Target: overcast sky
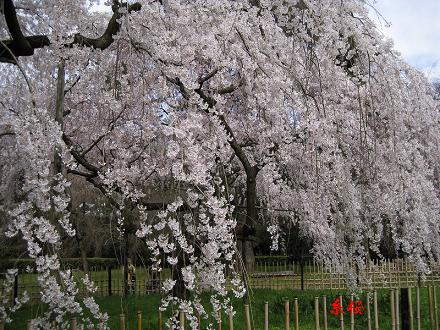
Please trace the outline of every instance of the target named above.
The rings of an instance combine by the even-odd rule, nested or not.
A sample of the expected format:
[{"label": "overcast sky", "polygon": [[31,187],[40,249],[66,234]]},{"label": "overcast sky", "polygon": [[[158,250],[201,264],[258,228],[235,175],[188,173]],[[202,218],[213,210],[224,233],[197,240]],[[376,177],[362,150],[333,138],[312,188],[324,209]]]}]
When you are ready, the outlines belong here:
[{"label": "overcast sky", "polygon": [[[388,29],[383,21],[379,28],[386,36],[391,37],[394,41],[395,49],[401,52],[403,58],[413,66],[421,70],[427,75],[429,79],[440,79],[440,0],[377,0],[374,6],[391,24]],[[371,17],[377,19],[377,15],[371,11]]]}]

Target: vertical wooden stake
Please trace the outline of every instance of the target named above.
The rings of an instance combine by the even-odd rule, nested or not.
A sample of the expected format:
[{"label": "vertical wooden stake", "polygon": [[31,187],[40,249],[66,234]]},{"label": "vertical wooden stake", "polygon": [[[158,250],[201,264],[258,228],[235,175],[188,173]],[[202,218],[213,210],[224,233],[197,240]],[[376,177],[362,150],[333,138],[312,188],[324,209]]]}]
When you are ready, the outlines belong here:
[{"label": "vertical wooden stake", "polygon": [[[354,312],[353,310],[349,313],[351,314],[350,317],[351,330],[354,330],[355,328],[355,321],[354,316]],[[354,297],[355,296],[351,295],[351,299],[350,303],[354,303]]]},{"label": "vertical wooden stake", "polygon": [[[71,321],[71,329],[73,330],[77,330],[77,322],[76,318],[72,318]],[[32,329],[31,327],[30,329]]]},{"label": "vertical wooden stake", "polygon": [[316,296],[314,300],[315,312],[315,328],[316,330],[320,330],[319,317],[319,298],[317,297]]},{"label": "vertical wooden stake", "polygon": [[142,313],[143,312],[139,311],[137,313],[137,330],[142,330]]},{"label": "vertical wooden stake", "polygon": [[251,330],[251,326],[250,315],[249,305],[247,304],[244,305],[245,313],[245,320],[246,330]]},{"label": "vertical wooden stake", "polygon": [[233,313],[232,306],[229,310],[228,317],[229,315],[229,330],[233,330],[234,329],[233,322]]},{"label": "vertical wooden stake", "polygon": [[158,316],[158,330],[163,330],[163,322],[162,317],[162,313],[159,309]]},{"label": "vertical wooden stake", "polygon": [[[412,294],[412,290],[410,286],[408,289],[408,293],[409,311],[410,329],[411,330],[415,329],[414,328],[414,322],[413,311]],[[406,265],[407,267],[407,264]]]},{"label": "vertical wooden stake", "polygon": [[428,303],[429,307],[430,325],[430,329],[433,330],[435,329],[434,318],[434,309],[433,302],[432,287],[430,286],[427,287],[428,293]]},{"label": "vertical wooden stake", "polygon": [[396,329],[395,316],[395,297],[394,290],[390,290],[390,302],[391,316],[392,330],[398,330]]},{"label": "vertical wooden stake", "polygon": [[299,330],[299,311],[298,300],[296,297],[294,300],[294,306],[295,322],[295,330]]},{"label": "vertical wooden stake", "polygon": [[417,330],[421,330],[420,307],[420,288],[418,285],[416,288],[416,314]]},{"label": "vertical wooden stake", "polygon": [[[32,320],[28,320],[27,323],[27,330],[32,330]],[[0,328],[3,329],[3,328],[0,324]],[[76,329],[77,328],[73,329],[76,330]]]},{"label": "vertical wooden stake", "polygon": [[284,305],[284,329],[286,330],[290,330],[290,317],[289,304],[289,300],[286,299]]},{"label": "vertical wooden stake", "polygon": [[218,330],[222,330],[222,314],[220,309],[219,313],[218,317],[219,315],[218,326]]},{"label": "vertical wooden stake", "polygon": [[125,324],[125,314],[120,314],[119,317],[119,330],[124,330],[126,329]]},{"label": "vertical wooden stake", "polygon": [[268,325],[269,323],[268,318],[269,320],[268,304],[267,300],[264,305],[264,330],[269,330],[269,326]]},{"label": "vertical wooden stake", "polygon": [[367,302],[367,324],[368,330],[372,330],[371,323],[371,319],[370,302],[370,297],[371,299],[370,295],[372,294],[368,293],[367,294],[367,298],[366,296]]},{"label": "vertical wooden stake", "polygon": [[377,296],[377,292],[376,289],[373,293],[373,299],[374,317],[374,328],[375,330],[379,330],[379,322],[378,311]]},{"label": "vertical wooden stake", "polygon": [[5,321],[2,319],[0,319],[0,330],[4,330],[4,325]]},{"label": "vertical wooden stake", "polygon": [[[342,311],[340,314],[340,326],[341,330],[344,330],[344,317]],[[343,305],[342,296],[343,295],[339,296],[340,304],[343,311]]]},{"label": "vertical wooden stake", "polygon": [[179,311],[179,321],[180,329],[183,330],[185,329],[185,313],[183,311]]},{"label": "vertical wooden stake", "polygon": [[437,305],[436,292],[436,288],[434,285],[432,289],[433,294],[434,306],[435,326],[435,329],[438,330],[439,330],[438,316]]},{"label": "vertical wooden stake", "polygon": [[324,330],[328,330],[328,326],[327,313],[327,301],[326,296],[323,296],[323,318],[324,326]]},{"label": "vertical wooden stake", "polygon": [[400,330],[400,317],[399,304],[400,306],[399,300],[400,302],[399,295],[399,289],[397,289],[394,291],[395,295],[395,308],[396,326],[396,330]]}]

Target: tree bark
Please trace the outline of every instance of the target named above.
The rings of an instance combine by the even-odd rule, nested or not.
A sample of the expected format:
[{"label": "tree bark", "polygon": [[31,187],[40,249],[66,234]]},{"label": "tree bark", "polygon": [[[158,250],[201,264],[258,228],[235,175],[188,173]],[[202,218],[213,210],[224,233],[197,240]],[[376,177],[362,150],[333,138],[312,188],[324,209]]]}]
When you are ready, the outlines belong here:
[{"label": "tree bark", "polygon": [[[257,214],[256,203],[257,195],[256,186],[257,168],[254,166],[249,169],[246,173],[247,178],[246,181],[246,218],[245,222],[248,226],[252,228],[254,223],[257,219]],[[253,246],[253,242],[245,237],[243,237],[243,243],[242,248],[243,260],[245,264],[247,272],[253,271],[255,267],[255,258]]]}]

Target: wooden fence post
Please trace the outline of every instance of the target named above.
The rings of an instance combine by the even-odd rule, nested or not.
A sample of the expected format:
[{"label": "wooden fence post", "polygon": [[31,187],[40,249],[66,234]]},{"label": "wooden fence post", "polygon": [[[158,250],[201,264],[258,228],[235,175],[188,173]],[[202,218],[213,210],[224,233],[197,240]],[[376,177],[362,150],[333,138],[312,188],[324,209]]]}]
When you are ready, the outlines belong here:
[{"label": "wooden fence post", "polygon": [[367,293],[367,299],[366,297],[367,301],[367,326],[368,330],[372,330],[371,325],[371,319],[370,302],[370,293]]},{"label": "wooden fence post", "polygon": [[421,318],[420,311],[420,288],[418,285],[416,288],[416,316],[417,326],[417,330],[421,330],[421,321],[420,316]]},{"label": "wooden fence post", "polygon": [[[344,317],[342,311],[340,314],[340,326],[341,330],[344,330]],[[340,304],[343,311],[343,306],[342,295],[340,295],[339,298]]]},{"label": "wooden fence post", "polygon": [[433,302],[432,287],[430,286],[427,287],[428,293],[428,301],[429,309],[430,325],[430,329],[433,330],[435,329],[434,318],[434,309]]},{"label": "wooden fence post", "polygon": [[158,330],[162,330],[163,328],[162,312],[159,309],[158,316]]},{"label": "wooden fence post", "polygon": [[269,330],[269,315],[268,306],[268,302],[266,301],[264,305],[264,330]]},{"label": "wooden fence post", "polygon": [[319,307],[319,298],[317,297],[316,296],[314,300],[315,312],[315,328],[316,330],[320,330]]},{"label": "wooden fence post", "polygon": [[409,313],[409,317],[410,329],[413,330],[414,328],[414,323],[413,306],[412,293],[412,289],[410,286],[408,289],[408,297]]},{"label": "wooden fence post", "polygon": [[[32,320],[28,320],[27,323],[27,330],[32,330]],[[73,329],[73,330],[77,330],[75,329],[77,328]]]},{"label": "wooden fence post", "polygon": [[437,330],[439,329],[438,318],[437,304],[436,293],[436,288],[434,285],[432,289],[433,293],[434,308],[435,324],[435,329]]},{"label": "wooden fence post", "polygon": [[73,330],[77,330],[77,320],[74,316],[71,320],[71,329]]},{"label": "wooden fence post", "polygon": [[323,296],[323,316],[324,330],[328,330],[328,326],[327,313],[327,301],[326,296]]},{"label": "wooden fence post", "polygon": [[181,330],[184,330],[185,328],[185,313],[183,311],[179,311],[179,325]]},{"label": "wooden fence post", "polygon": [[373,299],[374,317],[374,324],[375,330],[379,330],[379,322],[378,311],[377,296],[377,292],[376,289],[373,293]]},{"label": "wooden fence post", "polygon": [[234,329],[233,322],[233,313],[232,306],[229,310],[229,330],[233,330]]},{"label": "wooden fence post", "polygon": [[294,306],[295,322],[295,330],[299,330],[299,311],[298,300],[296,297],[294,300]]},{"label": "wooden fence post", "polygon": [[[352,309],[350,312],[350,318],[351,330],[354,330],[355,329],[355,325],[354,312]],[[354,295],[351,295],[351,299],[350,304],[353,304],[352,307],[353,308],[354,308]]]},{"label": "wooden fence post", "polygon": [[137,330],[142,330],[142,313],[141,311],[137,311]]},{"label": "wooden fence post", "polygon": [[126,329],[125,322],[125,313],[124,315],[123,313],[119,315],[119,330],[124,330]]},{"label": "wooden fence post", "polygon": [[400,330],[400,320],[399,303],[399,289],[397,289],[394,291],[395,297],[395,308],[396,326],[396,330]]},{"label": "wooden fence post", "polygon": [[391,316],[391,320],[392,330],[398,330],[396,329],[395,316],[395,299],[394,290],[391,289],[390,292],[390,302]]},{"label": "wooden fence post", "polygon": [[251,330],[251,326],[250,315],[249,305],[247,304],[244,305],[245,313],[245,322],[246,330]]},{"label": "wooden fence post", "polygon": [[219,313],[218,318],[219,316],[218,325],[218,330],[222,330],[222,314],[220,309]]},{"label": "wooden fence post", "polygon": [[284,303],[284,329],[286,330],[290,330],[290,316],[289,305],[289,301],[287,298]]}]

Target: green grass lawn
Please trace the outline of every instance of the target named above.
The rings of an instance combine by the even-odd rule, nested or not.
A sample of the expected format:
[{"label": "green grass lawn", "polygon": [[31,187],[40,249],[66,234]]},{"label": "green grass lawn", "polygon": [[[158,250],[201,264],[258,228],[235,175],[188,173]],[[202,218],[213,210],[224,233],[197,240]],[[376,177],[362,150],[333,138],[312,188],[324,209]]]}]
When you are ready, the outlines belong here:
[{"label": "green grass lawn", "polygon": [[[269,303],[269,328],[274,330],[279,329],[284,329],[283,323],[284,303],[285,297],[290,300],[291,329],[294,329],[293,314],[293,299],[298,297],[299,307],[300,330],[314,330],[314,297],[327,295],[327,313],[331,308],[330,303],[341,294],[344,296],[343,301],[345,310],[347,302],[350,298],[344,291],[316,290],[310,291],[253,289],[250,295],[251,301],[251,311],[254,329],[263,329],[263,312],[265,300]],[[104,297],[97,297],[97,301],[110,317],[109,325],[111,329],[118,329],[118,318],[120,313],[126,313],[127,329],[136,329],[136,317],[137,311],[142,311],[143,319],[143,329],[157,329],[158,317],[158,309],[160,297],[157,293],[149,295],[122,297],[118,296]],[[40,304],[33,304],[25,307],[14,315],[14,323],[6,325],[5,329],[25,329],[26,321],[34,316],[38,315],[45,308]],[[391,329],[390,310],[390,302],[389,289],[378,290],[378,304],[380,329]],[[421,300],[421,329],[429,329],[429,322],[427,290],[422,287],[420,296]],[[236,313],[234,320],[234,329],[244,329],[243,301],[239,299],[233,299],[233,303]],[[367,329],[367,316],[365,310],[363,315],[356,315],[355,322],[355,329]],[[339,319],[328,312],[329,329],[339,329]],[[350,317],[349,312],[344,313],[345,328],[348,329],[350,325]],[[223,315],[223,329],[228,329],[228,320],[227,315]],[[359,297],[366,307],[366,293],[362,292]],[[413,308],[415,314],[415,290],[412,290],[413,298]],[[204,302],[208,305],[209,295],[205,294],[203,298]],[[206,328],[208,321],[202,320],[202,329]],[[439,297],[440,290],[437,290],[437,301],[440,302]],[[320,298],[320,309],[322,310],[322,298]],[[322,329],[322,311],[320,312]],[[164,314],[164,319],[170,314]]]}]

